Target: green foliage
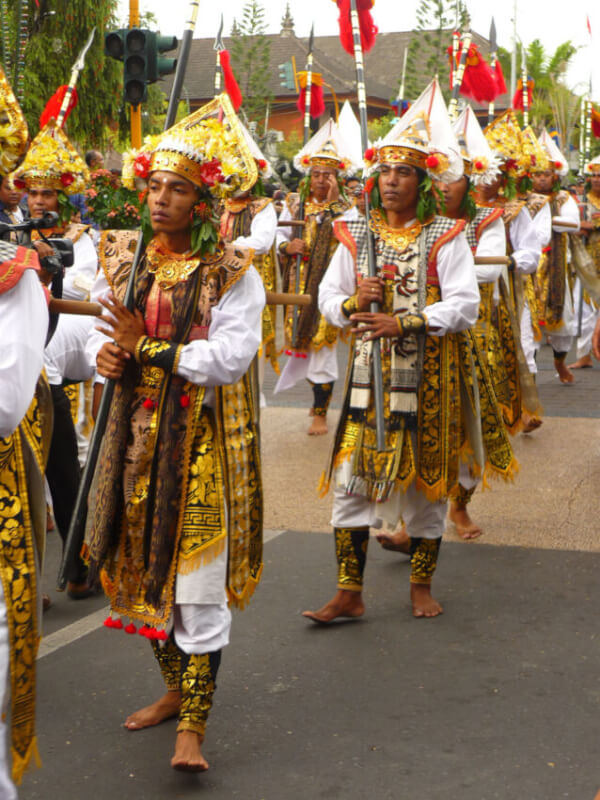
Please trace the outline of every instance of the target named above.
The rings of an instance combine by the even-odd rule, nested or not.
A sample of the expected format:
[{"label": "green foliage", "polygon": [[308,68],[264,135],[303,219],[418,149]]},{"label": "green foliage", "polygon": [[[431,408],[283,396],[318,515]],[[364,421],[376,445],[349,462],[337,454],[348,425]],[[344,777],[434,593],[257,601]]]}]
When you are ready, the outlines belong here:
[{"label": "green foliage", "polygon": [[390,112],[380,117],[369,122],[368,127],[368,137],[371,142],[375,142],[379,139],[384,137],[390,130],[396,118],[393,112]]},{"label": "green foliage", "polygon": [[295,130],[288,134],[282,141],[277,143],[277,152],[280,158],[292,162],[294,157],[302,147],[303,143],[303,138],[301,134]]},{"label": "green foliage", "polygon": [[[115,25],[114,15],[118,0],[54,0],[51,10],[48,0],[40,0],[39,9],[30,2],[29,38],[25,54],[24,89],[23,108],[32,136],[39,130],[39,117],[46,103],[60,85],[68,84],[72,67],[92,28],[96,26],[95,39],[87,54],[84,69],[80,72],[77,88],[80,101],[65,124],[68,135],[84,149],[105,146],[108,134],[107,126],[116,125],[115,110],[120,104],[120,72],[117,63],[104,56],[104,33]],[[6,19],[2,18],[3,32],[7,31],[12,48],[16,44],[17,4],[9,2],[10,9]]]},{"label": "green foliage", "polygon": [[109,171],[103,168],[92,173],[91,177],[92,181],[91,186],[85,193],[87,207],[91,217],[101,229],[133,229],[138,227],[140,223],[140,202],[136,192],[122,186],[120,180]]},{"label": "green foliage", "polygon": [[241,22],[237,24],[235,35],[232,30],[233,43],[231,49],[232,65],[244,98],[241,110],[249,121],[264,122],[268,105],[273,97],[269,87],[270,77],[270,41],[265,37],[266,26],[264,9],[257,0],[247,0],[243,9]]},{"label": "green foliage", "polygon": [[411,34],[407,55],[404,99],[415,100],[434,76],[438,75],[441,87],[445,94],[449,96],[449,62],[447,49],[451,42],[451,32],[456,29],[463,29],[467,20],[466,4],[461,0],[420,0],[416,13],[417,23]]}]

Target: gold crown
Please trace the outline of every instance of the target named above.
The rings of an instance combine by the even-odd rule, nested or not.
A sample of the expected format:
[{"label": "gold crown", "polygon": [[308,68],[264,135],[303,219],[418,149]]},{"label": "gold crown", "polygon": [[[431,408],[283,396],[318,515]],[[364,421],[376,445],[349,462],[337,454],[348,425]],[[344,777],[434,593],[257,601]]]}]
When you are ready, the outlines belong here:
[{"label": "gold crown", "polygon": [[493,151],[503,159],[504,163],[500,168],[512,176],[518,175],[521,166],[522,152],[520,130],[517,120],[512,109],[509,109],[493,121],[485,128],[484,133],[489,144]]},{"label": "gold crown", "polygon": [[7,175],[15,169],[27,149],[28,129],[24,116],[17,100],[7,80],[3,70],[0,65],[0,177]]},{"label": "gold crown", "polygon": [[88,168],[62,129],[58,125],[52,118],[37,135],[33,141],[22,164],[11,176],[18,186],[20,181],[28,190],[34,186],[63,191],[69,195],[82,192],[89,185],[90,177]]},{"label": "gold crown", "polygon": [[543,172],[551,168],[550,159],[548,153],[538,140],[530,125],[521,132],[522,157],[521,161],[523,168],[529,172]]},{"label": "gold crown", "polygon": [[125,154],[123,162],[123,184],[134,189],[136,177],[145,179],[154,171],[169,171],[187,179],[196,185],[205,188],[218,197],[226,196],[251,189],[258,177],[256,162],[250,151],[228,96],[223,93],[159,136],[147,137],[141,151]]}]

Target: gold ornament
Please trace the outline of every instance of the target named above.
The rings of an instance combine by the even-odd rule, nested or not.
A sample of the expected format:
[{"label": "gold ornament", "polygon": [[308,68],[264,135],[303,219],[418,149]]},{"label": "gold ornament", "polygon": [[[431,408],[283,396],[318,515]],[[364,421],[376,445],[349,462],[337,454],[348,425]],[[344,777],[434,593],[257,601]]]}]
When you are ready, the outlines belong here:
[{"label": "gold ornament", "polygon": [[7,175],[15,169],[27,149],[28,129],[24,116],[17,100],[7,80],[3,70],[0,65],[0,177]]}]

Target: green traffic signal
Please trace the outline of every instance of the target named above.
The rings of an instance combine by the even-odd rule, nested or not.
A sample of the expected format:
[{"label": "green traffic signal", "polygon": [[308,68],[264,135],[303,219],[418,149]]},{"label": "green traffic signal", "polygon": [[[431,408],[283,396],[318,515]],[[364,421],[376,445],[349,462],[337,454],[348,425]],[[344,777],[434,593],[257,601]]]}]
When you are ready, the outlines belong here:
[{"label": "green traffic signal", "polygon": [[294,73],[293,66],[291,61],[287,61],[278,65],[280,80],[280,85],[289,90],[294,90],[295,88]]}]

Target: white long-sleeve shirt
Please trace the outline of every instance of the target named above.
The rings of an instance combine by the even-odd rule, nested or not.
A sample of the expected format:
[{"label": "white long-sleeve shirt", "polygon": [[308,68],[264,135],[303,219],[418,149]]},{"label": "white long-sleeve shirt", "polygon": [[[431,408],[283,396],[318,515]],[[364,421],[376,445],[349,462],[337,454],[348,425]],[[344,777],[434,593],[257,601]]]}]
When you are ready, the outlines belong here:
[{"label": "white long-sleeve shirt", "polygon": [[516,270],[524,274],[532,274],[536,272],[540,259],[542,246],[535,225],[527,208],[524,206],[516,217],[510,222],[508,230],[511,244],[513,249],[512,256],[515,262]]},{"label": "white long-sleeve shirt", "polygon": [[[289,242],[293,239],[298,238],[302,238],[302,228],[299,226],[291,226],[285,226],[277,227],[276,242],[278,251],[282,242]],[[335,220],[346,220],[351,221],[359,218],[359,213],[356,206],[351,206],[340,216]],[[288,221],[294,219],[291,212],[286,202],[279,217],[280,222]],[[322,215],[317,215],[317,222],[322,222]]]},{"label": "white long-sleeve shirt", "polygon": [[[562,206],[560,210],[560,215],[552,216],[551,202],[546,203],[533,218],[533,222],[541,248],[547,247],[550,243],[552,231],[561,232],[573,233],[580,228],[580,216],[577,204],[573,198],[569,197]],[[576,224],[577,228],[570,227],[566,228],[561,226],[560,222],[572,224]]]},{"label": "white long-sleeve shirt", "polygon": [[[437,257],[437,270],[442,300],[427,306],[424,310],[432,336],[441,336],[466,329],[474,325],[477,319],[480,299],[472,254],[464,234],[459,234],[440,248]],[[351,322],[342,311],[342,304],[355,293],[357,285],[354,260],[349,250],[341,244],[337,249],[321,282],[319,290],[319,309],[329,323],[341,328],[347,327]]]},{"label": "white long-sleeve shirt", "polygon": [[95,280],[98,268],[98,256],[91,236],[87,233],[83,233],[74,244],[74,263],[72,267],[66,268],[63,283],[63,299],[88,300],[90,292]]},{"label": "white long-sleeve shirt", "polygon": [[[476,249],[475,255],[481,257],[497,257],[506,255],[506,238],[504,222],[501,217],[486,226],[480,236]],[[476,278],[478,283],[491,283],[496,281],[502,272],[503,265],[500,263],[495,264],[481,265],[475,265]]]},{"label": "white long-sleeve shirt", "polygon": [[14,432],[23,418],[33,398],[35,387],[43,366],[43,357],[44,345],[48,327],[48,316],[47,305],[43,290],[35,271],[28,268],[14,287],[0,295],[0,438],[8,437]]},{"label": "white long-sleeve shirt", "polygon": [[277,215],[273,203],[271,201],[253,217],[249,236],[241,236],[234,240],[233,244],[238,247],[252,249],[256,255],[261,255],[266,253],[270,250],[274,243],[277,230]]},{"label": "white long-sleeve shirt", "polygon": [[[234,383],[241,378],[248,368],[261,343],[261,315],[266,299],[262,280],[254,267],[250,267],[231,287],[211,310],[211,322],[206,340],[195,340],[182,346],[176,374],[195,384],[207,387],[203,403],[214,407],[214,392],[212,387]],[[86,352],[90,366],[95,367],[97,354],[104,343],[111,340],[94,328],[87,341]],[[110,295],[108,289],[103,297]]]}]

